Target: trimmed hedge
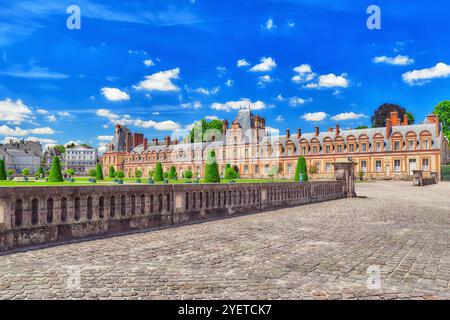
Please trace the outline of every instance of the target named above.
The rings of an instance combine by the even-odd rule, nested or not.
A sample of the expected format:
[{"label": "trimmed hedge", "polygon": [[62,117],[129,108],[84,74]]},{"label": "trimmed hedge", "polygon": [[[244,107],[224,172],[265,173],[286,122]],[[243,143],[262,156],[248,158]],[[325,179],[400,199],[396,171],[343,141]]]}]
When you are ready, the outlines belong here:
[{"label": "trimmed hedge", "polygon": [[157,162],[155,170],[153,179],[155,180],[153,181],[164,181],[163,170],[161,162]]},{"label": "trimmed hedge", "polygon": [[208,154],[208,156],[206,160],[205,171],[205,176],[204,181],[207,183],[220,183],[220,177],[218,165],[216,159],[216,155],[214,150],[211,150]]},{"label": "trimmed hedge", "polygon": [[48,180],[50,182],[62,182],[64,181],[63,176],[61,170],[61,166],[59,157],[55,156],[52,160],[52,163]]},{"label": "trimmed hedge", "polygon": [[297,163],[296,172],[295,171],[294,181],[300,181],[300,174],[302,177],[302,181],[308,181],[307,169],[306,162],[305,158],[303,156],[299,156]]}]

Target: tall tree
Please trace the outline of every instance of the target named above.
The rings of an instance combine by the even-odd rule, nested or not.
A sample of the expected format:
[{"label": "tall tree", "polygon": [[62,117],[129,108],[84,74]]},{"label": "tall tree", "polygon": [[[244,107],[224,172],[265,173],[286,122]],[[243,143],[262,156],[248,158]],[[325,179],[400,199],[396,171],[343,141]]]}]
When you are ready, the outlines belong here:
[{"label": "tall tree", "polygon": [[0,180],[6,180],[7,178],[6,172],[5,163],[3,159],[0,159]]},{"label": "tall tree", "polygon": [[301,177],[301,181],[308,181],[307,168],[305,157],[301,156],[300,155],[297,162],[296,173],[295,171],[294,181],[300,181],[300,175]]},{"label": "tall tree", "polygon": [[176,166],[175,168],[175,166],[171,166],[169,174],[169,179],[174,180],[178,179],[177,178]]},{"label": "tall tree", "polygon": [[217,162],[216,155],[214,150],[211,150],[208,154],[206,161],[205,170],[205,176],[204,181],[207,183],[220,183],[220,177],[219,170]]},{"label": "tall tree", "polygon": [[53,158],[51,167],[48,181],[51,182],[64,182],[61,170],[61,166],[59,157],[55,156]]},{"label": "tall tree", "polygon": [[157,162],[154,174],[154,180],[157,181],[164,181],[163,170],[161,162]]},{"label": "tall tree", "polygon": [[99,162],[96,167],[96,180],[100,181],[103,180],[104,180],[104,178],[101,164]]},{"label": "tall tree", "polygon": [[373,127],[384,127],[386,124],[386,119],[390,117],[390,113],[395,111],[398,112],[398,116],[400,120],[402,120],[407,111],[406,110],[406,109],[397,104],[385,103],[384,103],[377,108],[371,118],[371,122]]},{"label": "tall tree", "polygon": [[439,120],[442,124],[444,134],[449,140],[450,138],[450,100],[446,100],[441,102],[434,108],[434,109],[433,113],[438,116]]},{"label": "tall tree", "polygon": [[115,176],[115,170],[113,166],[110,166],[109,169],[109,173],[108,177],[110,178],[114,178]]},{"label": "tall tree", "polygon": [[223,122],[219,120],[205,121],[207,120],[203,119],[194,124],[194,126],[189,135],[190,137],[190,141],[193,142],[208,141],[212,138],[208,133],[209,130],[214,130],[223,133]]}]

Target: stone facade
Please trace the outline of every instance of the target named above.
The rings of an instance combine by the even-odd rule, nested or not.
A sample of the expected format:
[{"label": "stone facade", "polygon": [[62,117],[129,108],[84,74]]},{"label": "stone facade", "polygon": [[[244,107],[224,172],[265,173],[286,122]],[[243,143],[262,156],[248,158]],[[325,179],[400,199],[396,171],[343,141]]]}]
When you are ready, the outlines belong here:
[{"label": "stone facade", "polygon": [[0,159],[3,159],[5,161],[6,169],[12,169],[19,173],[25,168],[29,169],[31,173],[36,172],[41,165],[42,149],[41,144],[36,142],[29,141],[27,142],[19,142],[15,143],[13,142],[0,146]]},{"label": "stone facade", "polygon": [[277,135],[267,129],[265,118],[253,114],[250,110],[240,110],[231,125],[224,119],[223,132],[213,132],[208,135],[208,142],[178,143],[178,138],[166,137],[162,142],[155,138],[150,142],[142,134],[132,133],[125,126],[117,125],[114,138],[102,161],[105,175],[111,165],[117,170],[123,170],[126,176],[132,177],[136,169],[140,169],[145,178],[149,171],[154,169],[158,161],[162,163],[164,170],[169,170],[171,166],[175,166],[180,178],[185,170],[190,170],[203,176],[205,160],[209,150],[215,149],[221,174],[228,163],[237,168],[242,178],[267,178],[278,167],[278,178],[290,178],[294,176],[298,156],[305,156],[308,167],[316,166],[318,170],[317,178],[331,178],[334,174],[332,163],[352,157],[356,164],[355,173],[362,171],[367,179],[412,179],[413,170],[421,169],[426,177],[435,171],[440,178],[441,172],[441,165],[446,164],[449,158],[449,146],[437,117],[431,114],[423,123],[408,126],[407,119],[400,120],[396,112],[392,113],[386,123],[386,127],[354,130],[342,130],[339,125],[322,133],[317,126],[314,133],[302,133],[299,128],[294,135],[288,128],[285,135]]},{"label": "stone facade", "polygon": [[343,179],[336,181],[297,183],[208,184],[162,185],[89,186],[51,187],[40,188],[32,187],[10,187],[0,188],[0,251],[41,244],[54,243],[97,236],[111,235],[134,231],[161,228],[255,212],[276,208],[300,205],[338,199],[353,195],[352,185]]},{"label": "stone facade", "polygon": [[77,146],[73,148],[66,148],[65,157],[65,165],[66,169],[73,169],[76,175],[87,175],[91,169],[95,169],[97,164],[98,157],[98,153],[97,149],[90,147],[81,146]]}]

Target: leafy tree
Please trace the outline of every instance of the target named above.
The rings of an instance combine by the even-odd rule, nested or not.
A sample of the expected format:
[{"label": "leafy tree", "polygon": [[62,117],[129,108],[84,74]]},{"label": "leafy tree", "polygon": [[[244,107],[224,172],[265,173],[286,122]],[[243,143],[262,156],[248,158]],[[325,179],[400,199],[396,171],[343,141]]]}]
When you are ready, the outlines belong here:
[{"label": "leafy tree", "polygon": [[184,177],[187,179],[192,179],[193,175],[192,171],[188,170],[184,172]]},{"label": "leafy tree", "polygon": [[30,173],[30,170],[28,168],[24,168],[22,171],[22,176],[24,177],[28,177]]},{"label": "leafy tree", "polygon": [[154,171],[152,170],[151,169],[148,173],[148,177],[151,178],[153,178],[154,174]]},{"label": "leafy tree", "polygon": [[12,169],[10,169],[7,171],[7,175],[10,177],[12,177],[15,173],[16,172]]},{"label": "leafy tree", "polygon": [[104,178],[101,164],[99,162],[96,167],[96,180],[100,181],[103,180],[104,180]]},{"label": "leafy tree", "polygon": [[169,175],[169,179],[173,180],[177,179],[177,174],[175,166],[172,166],[170,169]]},{"label": "leafy tree", "polygon": [[415,123],[415,118],[413,114],[411,112],[407,111],[406,113],[408,120],[408,124],[411,125]]},{"label": "leafy tree", "polygon": [[55,150],[61,154],[65,153],[66,149],[66,147],[62,145],[56,145],[54,148]]},{"label": "leafy tree", "polygon": [[97,177],[96,176],[96,169],[92,169],[90,170],[89,171],[89,176],[93,178]]},{"label": "leafy tree", "polygon": [[61,171],[61,166],[59,157],[55,156],[52,161],[51,170],[50,168],[49,182],[62,182],[64,181],[63,178]]},{"label": "leafy tree", "polygon": [[439,120],[442,124],[444,134],[449,140],[450,138],[450,100],[446,100],[439,103],[439,104],[435,106],[433,113],[439,117]]},{"label": "leafy tree", "polygon": [[71,149],[76,147],[76,144],[72,142],[73,143],[68,144],[64,147],[66,147],[66,149]]},{"label": "leafy tree", "polygon": [[109,169],[109,173],[108,177],[110,178],[114,178],[115,176],[115,170],[113,166],[110,166]]},{"label": "leafy tree", "polygon": [[207,120],[203,119],[194,124],[194,126],[189,135],[190,137],[191,142],[197,142],[211,140],[211,137],[206,134],[209,130],[217,130],[222,133],[223,133],[223,122],[219,120],[205,121]]},{"label": "leafy tree", "polygon": [[207,183],[220,183],[220,177],[219,170],[216,158],[215,150],[211,150],[208,154],[206,161],[205,170],[205,176],[204,181]]},{"label": "leafy tree", "polygon": [[163,173],[163,178],[165,179],[169,179],[169,171],[168,173],[167,171]]},{"label": "leafy tree", "polygon": [[69,177],[73,177],[75,175],[75,171],[72,169],[68,169],[67,168],[66,173]]},{"label": "leafy tree", "polygon": [[309,174],[313,175],[318,173],[319,169],[318,171],[318,168],[316,164],[312,164],[314,165],[310,166],[309,170]]},{"label": "leafy tree", "polygon": [[373,115],[371,118],[372,126],[375,127],[384,127],[386,124],[386,119],[389,118],[391,112],[397,111],[399,119],[402,120],[407,111],[406,110],[406,109],[397,104],[385,103],[384,103],[375,110]]},{"label": "leafy tree", "polygon": [[300,181],[300,176],[301,174],[302,181],[308,181],[307,169],[305,157],[301,156],[299,156],[297,163],[296,170],[294,178],[295,181]]},{"label": "leafy tree", "polygon": [[369,127],[365,125],[361,125],[363,126],[359,126],[354,129],[360,130],[358,129],[366,129]]},{"label": "leafy tree", "polygon": [[7,178],[6,172],[5,163],[3,159],[0,159],[0,180],[6,180]]},{"label": "leafy tree", "polygon": [[238,175],[234,168],[229,164],[226,164],[225,173],[225,179],[230,180],[232,180],[238,178]]},{"label": "leafy tree", "polygon": [[116,178],[121,179],[123,179],[125,175],[123,171],[120,170],[116,172]]},{"label": "leafy tree", "polygon": [[157,162],[154,175],[154,180],[157,181],[164,181],[163,170],[161,162]]},{"label": "leafy tree", "polygon": [[142,176],[142,171],[138,169],[136,169],[135,172],[135,177],[137,178],[141,178]]},{"label": "leafy tree", "polygon": [[43,168],[41,167],[39,167],[37,171],[37,177],[40,178],[43,176],[44,172]]}]

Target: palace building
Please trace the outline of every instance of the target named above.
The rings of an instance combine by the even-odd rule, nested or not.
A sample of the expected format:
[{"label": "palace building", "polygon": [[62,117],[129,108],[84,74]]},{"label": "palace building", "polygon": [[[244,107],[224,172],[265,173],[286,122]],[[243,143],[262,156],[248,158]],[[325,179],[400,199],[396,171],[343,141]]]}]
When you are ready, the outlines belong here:
[{"label": "palace building", "polygon": [[132,133],[126,126],[116,125],[114,137],[102,159],[104,174],[106,175],[110,166],[123,171],[127,177],[132,177],[138,168],[145,178],[150,170],[154,170],[157,162],[161,162],[165,172],[175,165],[179,178],[185,170],[190,170],[195,174],[203,176],[206,158],[209,150],[215,150],[220,172],[224,172],[226,164],[230,164],[238,170],[241,178],[266,178],[273,175],[279,178],[290,178],[294,176],[297,160],[300,155],[305,157],[308,167],[316,167],[315,178],[330,178],[334,175],[332,163],[352,158],[356,165],[355,172],[363,172],[367,179],[406,179],[412,176],[413,170],[424,170],[424,176],[436,172],[440,178],[442,166],[449,162],[449,144],[443,133],[442,126],[437,116],[429,115],[421,124],[407,125],[407,118],[399,119],[397,112],[392,112],[386,122],[386,126],[381,128],[357,129],[341,129],[339,124],[322,132],[318,126],[313,133],[302,133],[300,128],[295,133],[287,129],[284,135],[279,135],[266,127],[266,120],[248,110],[239,110],[236,119],[230,123],[224,119],[222,133],[218,130],[206,133],[206,142],[182,142],[168,135],[162,142],[155,138],[150,141],[140,133]]}]

